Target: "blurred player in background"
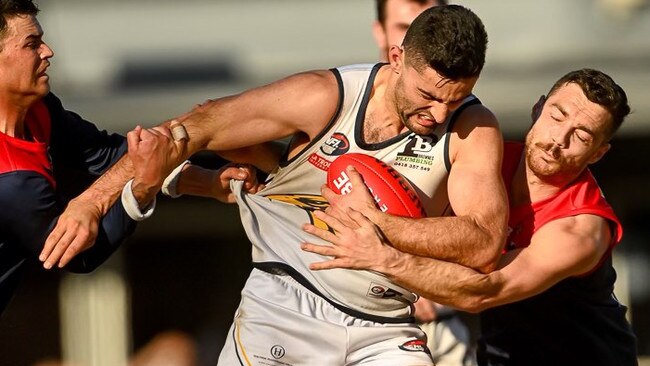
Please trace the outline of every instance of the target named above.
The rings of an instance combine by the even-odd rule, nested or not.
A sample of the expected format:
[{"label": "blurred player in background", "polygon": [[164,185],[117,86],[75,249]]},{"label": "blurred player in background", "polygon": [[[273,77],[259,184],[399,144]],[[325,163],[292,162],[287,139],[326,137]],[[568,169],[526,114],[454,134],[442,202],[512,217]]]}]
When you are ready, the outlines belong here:
[{"label": "blurred player in background", "polygon": [[[67,202],[75,195],[80,194],[87,185],[121,157],[126,151],[126,142],[122,136],[108,134],[63,107],[60,100],[50,91],[48,69],[53,51],[43,40],[43,32],[37,18],[38,8],[29,0],[0,0],[0,208],[0,312],[7,306],[29,260],[36,262],[50,231],[55,225]],[[95,246],[70,262],[71,257],[64,255],[61,265],[72,272],[90,272],[106,260],[135,228],[135,223],[126,213],[121,200],[107,209],[106,218],[91,223],[97,233]],[[89,238],[82,229],[81,233],[71,245],[75,248]]]},{"label": "blurred player in background", "polygon": [[380,60],[385,62],[388,61],[388,52],[391,46],[400,46],[408,28],[412,22],[420,13],[429,8],[434,6],[447,5],[447,0],[376,0],[376,19],[373,23],[372,28],[373,35],[380,52]]}]

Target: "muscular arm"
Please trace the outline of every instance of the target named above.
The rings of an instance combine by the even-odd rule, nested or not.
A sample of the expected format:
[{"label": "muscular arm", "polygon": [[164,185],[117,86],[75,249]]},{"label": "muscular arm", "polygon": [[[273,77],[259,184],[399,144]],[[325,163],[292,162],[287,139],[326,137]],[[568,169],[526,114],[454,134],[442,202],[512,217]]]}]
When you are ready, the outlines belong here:
[{"label": "muscular arm", "polygon": [[241,94],[209,101],[199,106],[182,116],[175,119],[186,128],[189,137],[185,150],[180,154],[170,157],[161,169],[159,184],[175,166],[198,151],[209,150],[224,154],[228,158],[233,159],[232,152],[237,150],[248,152],[235,161],[250,163],[266,168],[270,163],[267,155],[261,154],[255,157],[256,146],[263,146],[265,142],[274,141],[301,132],[313,138],[319,133],[335,112],[338,100],[338,86],[334,75],[328,71],[315,71],[295,75],[268,85],[250,90]]},{"label": "muscular arm", "polygon": [[[184,125],[189,135],[189,140],[182,151],[174,151],[164,156],[164,164],[158,167],[158,177],[147,184],[133,184],[133,193],[140,203],[151,201],[160,187],[164,178],[180,163],[196,152],[203,150],[210,150],[223,153],[272,141],[300,132],[312,138],[318,134],[335,112],[338,104],[338,85],[334,74],[329,71],[314,71],[291,76],[283,80],[236,95],[206,102],[176,119]],[[88,190],[71,202],[62,217],[73,216],[77,217],[69,226],[55,229],[47,241],[46,247],[40,258],[50,263],[58,260],[58,256],[49,254],[64,251],[77,236],[76,229],[79,222],[86,222],[86,226],[93,226],[117,199],[123,186],[134,174],[130,159],[126,157],[119,161],[105,174],[94,182]],[[256,159],[262,167],[269,167],[269,157],[260,155]],[[254,154],[244,156],[245,162],[253,163]],[[161,124],[169,126],[171,121]]]},{"label": "muscular arm", "polygon": [[[503,257],[497,270],[488,274],[482,274],[464,267],[439,261],[430,261],[425,258],[403,258],[404,264],[387,275],[403,285],[409,283],[416,285],[412,289],[433,300],[467,311],[478,312],[484,309],[521,300],[541,293],[565,278],[584,274],[594,269],[608,249],[611,242],[611,234],[606,221],[601,217],[590,215],[581,215],[562,219],[547,224],[535,233],[529,247],[515,251]],[[419,278],[427,278],[431,281],[426,286],[424,282],[414,283],[416,272]]]},{"label": "muscular arm", "polygon": [[353,230],[330,216],[321,214],[321,218],[336,229],[337,235],[310,226],[307,230],[333,243],[332,247],[306,244],[302,247],[306,250],[336,257],[329,261],[311,265],[311,269],[343,268],[366,269],[378,271],[397,283],[431,300],[466,311],[478,312],[488,308],[521,300],[539,294],[563,279],[587,273],[595,268],[608,250],[612,237],[607,221],[601,217],[586,214],[555,220],[545,225],[534,234],[529,247],[511,252],[501,258],[498,269],[488,274],[484,274],[458,264],[407,254],[385,244],[373,229],[373,225],[361,215],[354,217],[359,226]]},{"label": "muscular arm", "polygon": [[384,213],[378,210],[359,179],[354,179],[352,193],[345,196],[337,196],[325,188],[323,194],[334,208],[341,210],[352,208],[362,213],[377,225],[395,248],[411,254],[458,263],[485,273],[494,269],[505,241],[506,226],[508,213],[507,198],[501,176],[502,139],[495,117],[484,106],[476,105],[467,108],[457,121],[451,138],[450,149],[451,169],[447,183],[449,200],[455,216],[414,219],[399,217]]},{"label": "muscular arm", "polygon": [[[257,148],[250,146],[263,146],[264,143],[280,139],[301,131],[311,137],[317,135],[335,112],[338,100],[338,85],[333,73],[326,71],[314,71],[294,75],[271,84],[250,90],[238,95],[211,100],[176,118],[186,129],[189,136],[185,151],[169,159],[161,170],[168,173],[176,166],[191,155],[199,151],[208,150],[222,153],[225,157],[232,159],[237,157],[237,150],[246,153],[239,155],[238,162],[255,163],[264,169],[269,168],[269,156],[262,154],[256,157]],[[105,208],[110,200],[115,200],[124,184],[134,174],[126,157],[120,161],[92,185],[87,197],[98,197],[108,193],[109,198],[102,199],[97,204],[98,208]],[[166,176],[162,175],[159,182]],[[162,124],[168,125],[169,121]]]},{"label": "muscular arm", "polygon": [[447,183],[449,200],[455,216],[429,218],[418,220],[408,220],[374,211],[370,219],[378,225],[391,243],[399,250],[417,255],[435,258],[464,265],[487,273],[494,269],[505,240],[508,208],[507,198],[501,176],[502,139],[496,120],[492,114],[482,106],[476,105],[465,110],[457,121],[450,145],[451,169]]}]

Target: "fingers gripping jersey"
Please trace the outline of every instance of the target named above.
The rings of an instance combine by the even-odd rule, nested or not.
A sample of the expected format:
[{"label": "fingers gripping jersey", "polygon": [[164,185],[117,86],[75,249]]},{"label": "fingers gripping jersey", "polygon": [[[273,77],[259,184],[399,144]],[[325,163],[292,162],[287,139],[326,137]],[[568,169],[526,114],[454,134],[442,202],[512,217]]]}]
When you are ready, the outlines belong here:
[{"label": "fingers gripping jersey", "polygon": [[329,124],[301,153],[282,164],[278,170],[272,173],[265,189],[255,195],[244,194],[239,183],[233,185],[240,208],[243,224],[253,245],[252,257],[258,268],[275,268],[287,272],[303,285],[350,314],[384,322],[402,321],[411,315],[410,304],[416,299],[415,295],[393,283],[383,276],[373,272],[340,269],[321,271],[309,271],[308,264],[327,259],[317,254],[304,252],[300,248],[301,242],[323,243],[318,239],[302,231],[302,225],[307,222],[324,227],[311,213],[328,205],[320,195],[320,188],[326,181],[327,167],[340,155],[350,152],[358,152],[373,156],[383,161],[406,177],[416,189],[428,216],[442,216],[450,213],[446,186],[449,168],[448,149],[450,132],[457,115],[467,105],[479,102],[474,96],[468,97],[462,107],[430,135],[422,136],[407,132],[380,143],[368,144],[363,141],[362,132],[366,109],[377,72],[382,65],[355,65],[332,70],[339,82],[340,96],[338,112]]}]

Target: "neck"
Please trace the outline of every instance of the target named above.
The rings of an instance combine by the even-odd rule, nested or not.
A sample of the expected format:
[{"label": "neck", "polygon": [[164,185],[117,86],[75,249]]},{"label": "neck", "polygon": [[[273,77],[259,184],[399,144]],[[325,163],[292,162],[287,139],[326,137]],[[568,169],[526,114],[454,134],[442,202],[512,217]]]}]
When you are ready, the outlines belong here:
[{"label": "neck", "polygon": [[11,98],[0,98],[0,132],[13,137],[20,138],[24,138],[25,126],[25,119],[29,109],[34,102],[22,103]]},{"label": "neck", "polygon": [[564,175],[559,175],[541,178],[534,173],[528,166],[525,157],[525,153],[523,153],[519,165],[513,179],[511,190],[511,205],[516,206],[526,203],[537,202],[553,196],[557,194],[579,176],[579,174],[570,176]]},{"label": "neck", "polygon": [[393,75],[392,71],[389,66],[384,66],[377,74],[373,86],[373,88],[366,112],[363,129],[365,142],[370,143],[375,143],[383,141],[398,135],[405,128],[395,110],[395,91]]}]

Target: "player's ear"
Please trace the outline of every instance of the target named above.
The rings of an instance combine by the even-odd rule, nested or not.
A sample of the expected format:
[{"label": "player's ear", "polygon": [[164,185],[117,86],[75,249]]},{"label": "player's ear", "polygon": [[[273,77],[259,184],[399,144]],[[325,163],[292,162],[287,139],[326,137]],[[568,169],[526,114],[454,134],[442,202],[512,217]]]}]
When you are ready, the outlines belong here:
[{"label": "player's ear", "polygon": [[397,74],[401,73],[403,67],[404,61],[404,52],[402,48],[398,46],[394,45],[390,47],[388,54],[388,60],[390,63],[391,67]]}]

